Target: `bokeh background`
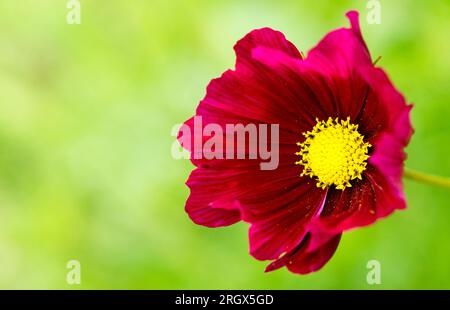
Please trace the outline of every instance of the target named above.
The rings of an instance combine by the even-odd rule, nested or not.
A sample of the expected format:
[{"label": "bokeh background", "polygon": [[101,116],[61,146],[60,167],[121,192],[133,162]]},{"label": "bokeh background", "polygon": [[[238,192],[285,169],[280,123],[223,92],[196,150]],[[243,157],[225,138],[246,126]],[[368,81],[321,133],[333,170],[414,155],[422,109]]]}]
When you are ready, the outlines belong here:
[{"label": "bokeh background", "polygon": [[[450,208],[448,191],[408,181],[404,183],[410,208],[372,226],[345,234],[334,258],[319,272],[306,276],[298,276],[282,270],[267,274],[263,273],[266,263],[256,261],[248,255],[247,225],[242,223],[226,228],[212,230],[194,225],[183,211],[188,190],[184,183],[192,167],[189,161],[172,159],[170,152],[174,139],[171,135],[172,126],[191,116],[209,81],[234,65],[233,44],[252,29],[267,26],[280,30],[303,51],[307,52],[331,29],[349,25],[344,15],[348,9],[359,9],[363,32],[373,56],[383,56],[379,64],[387,70],[395,83],[415,106],[412,116],[416,132],[409,147],[407,166],[427,172],[450,176],[450,87],[450,0],[382,1],[382,21],[380,25],[366,23],[367,1],[349,1],[139,0],[81,0],[81,25],[67,25],[66,0],[0,0],[0,288],[117,289],[412,289],[450,288]],[[382,285],[371,286],[366,283],[366,262],[372,259],[380,260],[382,270]],[[67,262],[73,258],[81,262],[81,285],[66,284]]]}]

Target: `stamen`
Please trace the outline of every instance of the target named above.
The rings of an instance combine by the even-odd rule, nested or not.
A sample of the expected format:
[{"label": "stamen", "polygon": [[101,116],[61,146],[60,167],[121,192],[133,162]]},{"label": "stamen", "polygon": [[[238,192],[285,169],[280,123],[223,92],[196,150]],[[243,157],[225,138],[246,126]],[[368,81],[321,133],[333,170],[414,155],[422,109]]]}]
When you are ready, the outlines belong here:
[{"label": "stamen", "polygon": [[296,164],[305,166],[301,176],[307,175],[316,180],[317,180],[317,186],[323,189],[333,185],[338,189],[344,190],[347,187],[352,187],[350,181],[357,179],[362,179],[362,174],[367,165],[368,153],[368,149],[372,146],[368,143],[364,142],[364,138],[358,131],[358,125],[350,124],[350,118],[343,120],[335,119],[334,121],[331,117],[326,121],[320,121],[316,119],[317,123],[312,130],[303,134],[307,139],[302,143],[296,143],[300,147],[300,151],[295,153],[301,158]]}]

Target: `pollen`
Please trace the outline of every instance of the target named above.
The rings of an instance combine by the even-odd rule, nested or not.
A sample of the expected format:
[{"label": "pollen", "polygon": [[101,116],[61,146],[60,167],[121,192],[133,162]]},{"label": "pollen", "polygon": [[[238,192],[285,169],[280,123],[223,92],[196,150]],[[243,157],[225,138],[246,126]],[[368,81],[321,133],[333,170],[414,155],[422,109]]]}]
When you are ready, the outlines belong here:
[{"label": "pollen", "polygon": [[301,176],[308,176],[317,181],[317,187],[324,189],[328,187],[333,186],[341,190],[352,186],[351,181],[357,179],[362,179],[362,174],[367,167],[368,152],[371,145],[364,141],[364,137],[358,131],[358,125],[350,124],[350,118],[343,120],[328,118],[327,122],[316,119],[317,123],[311,131],[303,133],[306,139],[303,143],[297,143],[301,150],[295,154],[300,156],[300,160],[295,163],[304,167]]}]

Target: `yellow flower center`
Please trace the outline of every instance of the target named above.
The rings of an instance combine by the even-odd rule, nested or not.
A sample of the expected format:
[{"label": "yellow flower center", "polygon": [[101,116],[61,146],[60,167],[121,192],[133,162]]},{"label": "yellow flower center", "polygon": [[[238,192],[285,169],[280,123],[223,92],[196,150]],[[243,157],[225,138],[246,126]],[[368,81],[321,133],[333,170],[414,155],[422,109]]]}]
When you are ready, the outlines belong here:
[{"label": "yellow flower center", "polygon": [[307,175],[317,180],[317,187],[325,188],[334,185],[339,189],[343,190],[347,187],[351,187],[350,181],[356,179],[362,179],[362,173],[366,168],[370,144],[364,142],[364,138],[358,131],[358,125],[351,124],[349,117],[345,120],[334,120],[330,117],[327,121],[320,121],[316,119],[317,123],[312,130],[303,134],[306,139],[303,143],[297,143],[300,147],[300,151],[295,154],[301,157],[296,164],[305,166],[301,176]]}]

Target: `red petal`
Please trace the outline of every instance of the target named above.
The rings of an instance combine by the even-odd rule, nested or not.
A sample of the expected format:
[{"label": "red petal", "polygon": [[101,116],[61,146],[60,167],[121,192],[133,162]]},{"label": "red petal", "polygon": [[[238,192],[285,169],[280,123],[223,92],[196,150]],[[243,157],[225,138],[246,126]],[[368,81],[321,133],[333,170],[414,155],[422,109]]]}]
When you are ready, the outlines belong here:
[{"label": "red petal", "polygon": [[404,209],[406,205],[403,193],[396,188],[383,174],[373,167],[369,166],[364,175],[363,180],[357,182],[350,188],[343,190],[330,189],[322,214],[310,223],[309,229],[314,237],[314,234],[322,234],[325,238],[314,240],[314,247],[320,246],[326,240],[326,236],[338,233],[358,227],[369,225],[379,219],[387,216],[397,209]]},{"label": "red petal", "polygon": [[356,121],[360,126],[360,131],[373,146],[383,132],[391,132],[395,137],[396,135],[405,147],[408,143],[413,131],[409,118],[409,113],[412,107],[407,105],[404,97],[394,86],[387,75],[382,69],[367,66],[359,68],[359,73],[368,85],[368,90],[366,98],[362,106],[361,111]]},{"label": "red petal", "polygon": [[397,186],[393,182],[377,169],[372,170],[368,171],[367,176],[370,180],[372,184],[375,193],[376,199],[376,206],[377,218],[381,218],[387,216],[396,210],[401,210],[406,208],[406,202],[405,197],[403,191],[399,190]]},{"label": "red petal", "polygon": [[381,134],[376,141],[374,147],[374,151],[369,159],[369,163],[378,169],[384,176],[388,180],[392,183],[392,186],[396,188],[399,192],[403,192],[403,182],[402,182],[404,163],[406,156],[404,149],[408,143],[413,132],[410,120],[410,111],[413,106],[405,106],[402,113],[397,118],[392,127],[392,131],[387,131]]},{"label": "red petal", "polygon": [[331,32],[322,39],[317,46],[310,51],[306,60],[308,62],[319,64],[324,68],[337,75],[351,77],[356,67],[372,64],[371,57],[366,45],[362,37],[359,25],[358,14],[356,11],[352,11],[346,14],[351,24],[351,28],[342,28]]},{"label": "red petal", "polygon": [[364,177],[362,181],[354,182],[351,188],[347,188],[343,191],[334,188],[330,189],[323,211],[320,216],[313,221],[310,225],[310,231],[315,232],[323,234],[335,234],[359,226],[364,226],[374,222],[377,219],[375,199],[375,194],[370,178]]},{"label": "red petal", "polygon": [[299,247],[288,253],[279,259],[273,262],[266,268],[266,273],[280,268],[286,266],[291,272],[299,274],[307,274],[319,270],[328,262],[335,252],[340,241],[341,234],[337,234],[326,243],[320,247],[314,250],[308,250],[311,238],[308,237],[301,243]]},{"label": "red petal", "polygon": [[[238,123],[275,124],[280,124],[280,130],[289,131],[296,134],[309,129],[316,123],[312,121],[317,113],[305,113],[319,111],[316,103],[310,94],[309,90],[297,80],[296,76],[286,75],[284,71],[275,69],[253,60],[256,65],[248,68],[249,72],[237,71],[227,71],[218,79],[212,80],[207,89],[207,94],[197,109],[197,114],[207,118],[207,122],[229,123],[234,124]],[[308,106],[310,111],[305,111],[304,104]],[[309,122],[304,121],[307,115]],[[272,57],[270,53],[267,57]]]},{"label": "red petal", "polygon": [[214,227],[227,226],[237,222],[241,219],[237,203],[233,197],[235,193],[231,192],[226,193],[226,188],[224,192],[223,183],[224,179],[218,179],[213,176],[214,172],[206,169],[196,168],[191,174],[187,182],[187,184],[191,191],[185,207],[186,211],[194,223],[209,227]]},{"label": "red petal", "polygon": [[314,48],[309,52],[307,57],[304,62],[304,65],[315,69],[323,75],[330,90],[334,97],[334,115],[328,115],[343,118],[350,117],[352,121],[357,117],[367,93],[367,84],[358,73],[358,68],[366,66],[372,66],[371,57],[360,31],[357,12],[353,11],[347,14],[351,24],[351,28],[341,28],[330,33]]},{"label": "red petal", "polygon": [[234,48],[236,53],[237,59],[236,68],[241,70],[241,65],[248,66],[254,62],[251,56],[253,49],[257,47],[268,47],[282,52],[288,56],[301,60],[302,56],[295,46],[285,38],[284,34],[278,31],[273,30],[269,28],[263,28],[254,30],[247,34],[245,37],[238,41]]},{"label": "red petal", "polygon": [[240,220],[241,218],[239,210],[243,209],[240,202],[257,204],[270,198],[282,195],[286,188],[296,188],[302,181],[293,165],[279,167],[276,171],[263,171],[250,165],[235,166],[232,168],[228,166],[230,160],[223,160],[224,168],[220,165],[215,165],[211,167],[203,167],[195,169],[191,174],[187,182],[191,192],[186,204],[186,211],[194,222],[198,224],[210,227],[214,227],[230,225]]},{"label": "red petal", "polygon": [[307,232],[306,228],[309,221],[320,213],[326,196],[326,191],[317,188],[314,181],[304,178],[297,178],[303,180],[303,184],[295,184],[289,188],[283,188],[278,193],[266,195],[262,190],[261,192],[264,198],[248,197],[241,199],[241,212],[243,220],[251,223],[251,227],[249,231],[250,251],[251,255],[260,260],[277,259],[281,254],[289,251],[296,247],[304,237]]},{"label": "red petal", "polygon": [[293,92],[297,99],[292,103],[296,110],[294,112],[299,116],[298,123],[309,125],[301,129],[304,131],[310,130],[316,123],[316,118],[325,119],[331,116],[335,116],[336,111],[335,106],[335,95],[329,85],[329,80],[328,75],[324,74],[321,70],[304,62],[288,57],[283,54],[268,48],[258,47],[253,50],[253,57],[260,63],[260,67],[272,72],[276,77],[276,81],[281,81],[288,91]]}]

